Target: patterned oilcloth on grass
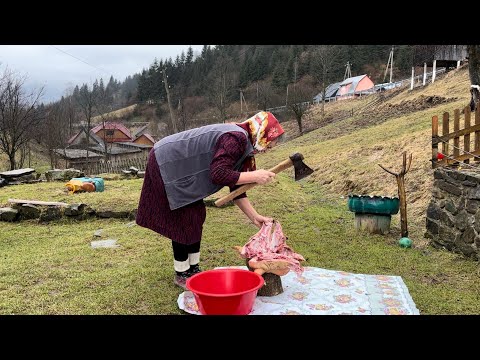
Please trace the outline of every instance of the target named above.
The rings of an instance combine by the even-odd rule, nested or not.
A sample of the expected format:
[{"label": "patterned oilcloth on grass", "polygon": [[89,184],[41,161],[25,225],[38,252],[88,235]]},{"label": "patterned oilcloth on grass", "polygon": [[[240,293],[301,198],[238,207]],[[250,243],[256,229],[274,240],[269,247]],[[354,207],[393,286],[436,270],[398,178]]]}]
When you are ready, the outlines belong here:
[{"label": "patterned oilcloth on grass", "polygon": [[[249,315],[419,315],[419,311],[416,307],[402,278],[398,276],[357,274],[341,271],[329,270],[312,267],[305,267],[302,275],[298,276],[292,271],[282,277],[283,293],[272,297],[257,296],[252,311]],[[192,292],[186,291],[179,295],[177,302],[180,309],[192,314],[200,314]],[[232,266],[231,268],[247,269],[243,266]]]}]

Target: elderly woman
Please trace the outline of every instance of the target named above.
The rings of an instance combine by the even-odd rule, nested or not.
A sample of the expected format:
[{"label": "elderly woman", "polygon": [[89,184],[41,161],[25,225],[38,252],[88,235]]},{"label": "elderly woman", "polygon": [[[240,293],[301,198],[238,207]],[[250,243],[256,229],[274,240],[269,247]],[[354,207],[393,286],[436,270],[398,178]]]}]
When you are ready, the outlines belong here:
[{"label": "elderly woman", "polygon": [[[266,184],[274,179],[275,173],[262,169],[256,170],[254,153],[263,152],[276,145],[284,131],[276,118],[269,112],[260,112],[241,123],[217,124],[204,126],[168,136],[157,142],[150,153],[137,212],[136,223],[170,239],[172,243],[175,275],[173,282],[184,289],[187,278],[201,271],[199,266],[202,231],[206,216],[206,210],[203,199],[219,190],[224,186],[229,186],[231,192],[243,184],[250,183]],[[245,193],[234,198],[234,202],[257,227],[261,228],[263,223],[273,219],[256,213]]]}]

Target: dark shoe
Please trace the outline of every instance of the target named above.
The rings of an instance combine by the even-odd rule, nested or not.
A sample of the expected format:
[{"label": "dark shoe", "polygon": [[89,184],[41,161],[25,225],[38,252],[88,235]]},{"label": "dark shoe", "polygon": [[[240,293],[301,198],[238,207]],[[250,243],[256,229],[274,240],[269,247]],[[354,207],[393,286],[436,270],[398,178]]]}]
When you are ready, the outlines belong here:
[{"label": "dark shoe", "polygon": [[174,280],[174,284],[175,284],[184,289],[186,289],[186,280],[191,276],[189,272],[189,270],[182,272],[177,272],[175,275]]},{"label": "dark shoe", "polygon": [[195,264],[197,265],[191,265],[189,270],[188,271],[190,275],[191,276],[192,276],[196,274],[201,272],[202,271],[199,266],[199,264]]}]

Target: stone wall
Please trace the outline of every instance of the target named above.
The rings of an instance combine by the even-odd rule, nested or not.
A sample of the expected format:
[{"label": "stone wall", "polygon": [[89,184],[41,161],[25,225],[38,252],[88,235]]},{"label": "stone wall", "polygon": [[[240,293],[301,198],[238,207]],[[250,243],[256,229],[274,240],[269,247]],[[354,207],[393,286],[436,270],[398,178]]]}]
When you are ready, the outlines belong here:
[{"label": "stone wall", "polygon": [[104,218],[127,218],[133,221],[136,217],[137,209],[129,211],[122,211],[110,210],[98,211],[82,203],[69,205],[65,207],[61,206],[46,206],[16,203],[10,207],[0,208],[0,221],[5,221],[9,222],[27,220],[37,219],[40,223],[58,220],[64,217],[76,220],[86,220],[93,217]]},{"label": "stone wall", "polygon": [[432,245],[440,248],[442,247],[454,252],[461,253],[465,255],[480,260],[480,173],[470,172],[472,171],[455,170],[444,168],[439,168],[434,171],[434,182],[432,192],[432,199],[427,209],[426,224],[427,231],[425,237],[432,239]]}]

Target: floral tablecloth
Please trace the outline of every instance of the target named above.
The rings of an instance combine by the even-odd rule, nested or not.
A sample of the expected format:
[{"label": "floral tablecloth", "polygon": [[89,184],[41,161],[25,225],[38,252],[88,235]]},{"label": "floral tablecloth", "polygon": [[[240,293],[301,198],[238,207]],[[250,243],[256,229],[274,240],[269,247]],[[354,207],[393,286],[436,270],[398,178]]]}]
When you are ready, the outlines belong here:
[{"label": "floral tablecloth", "polygon": [[[283,294],[271,297],[257,296],[252,311],[249,315],[420,315],[414,303],[402,278],[398,276],[356,274],[342,271],[329,270],[312,267],[305,267],[304,273],[300,276],[291,271],[287,275],[282,276]],[[192,314],[200,314],[193,293],[188,290],[179,295],[177,302],[180,309]],[[232,266],[231,268],[248,269],[244,266]]]}]

